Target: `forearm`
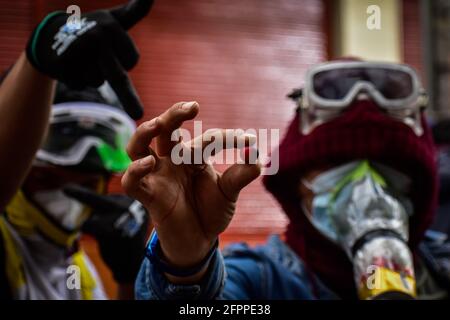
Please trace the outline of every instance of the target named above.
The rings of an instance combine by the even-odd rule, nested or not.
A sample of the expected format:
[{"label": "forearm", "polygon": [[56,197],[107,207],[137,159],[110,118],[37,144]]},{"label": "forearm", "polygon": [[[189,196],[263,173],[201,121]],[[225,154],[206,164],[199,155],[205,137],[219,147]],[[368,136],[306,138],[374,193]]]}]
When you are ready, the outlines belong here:
[{"label": "forearm", "polygon": [[23,53],[18,60],[0,87],[0,118],[2,122],[0,129],[0,149],[2,150],[0,158],[0,168],[2,168],[2,181],[0,185],[0,210],[4,207],[20,186],[30,167],[32,160],[42,141],[45,134],[53,97],[55,81],[35,70],[28,61]]}]

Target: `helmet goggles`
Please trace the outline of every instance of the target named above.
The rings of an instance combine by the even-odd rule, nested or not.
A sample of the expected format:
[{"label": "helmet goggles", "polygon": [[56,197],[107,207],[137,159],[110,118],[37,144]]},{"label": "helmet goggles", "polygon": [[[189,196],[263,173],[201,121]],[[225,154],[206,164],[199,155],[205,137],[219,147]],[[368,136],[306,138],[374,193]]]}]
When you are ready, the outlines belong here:
[{"label": "helmet goggles", "polygon": [[125,113],[118,109],[107,105],[89,102],[68,102],[59,104],[53,106],[47,138],[37,155],[37,161],[48,163],[59,166],[77,166],[94,158],[100,165],[102,170],[115,173],[124,171],[129,166],[130,160],[124,149],[135,129],[135,124]]},{"label": "helmet goggles", "polygon": [[357,99],[372,99],[387,115],[403,122],[412,128],[419,137],[423,132],[420,116],[421,110],[426,106],[427,100],[424,90],[414,69],[406,65],[390,63],[362,62],[332,62],[319,65],[310,69],[306,76],[305,87],[298,101],[302,115],[301,130],[303,134],[308,134],[317,126],[330,120],[339,115]]}]

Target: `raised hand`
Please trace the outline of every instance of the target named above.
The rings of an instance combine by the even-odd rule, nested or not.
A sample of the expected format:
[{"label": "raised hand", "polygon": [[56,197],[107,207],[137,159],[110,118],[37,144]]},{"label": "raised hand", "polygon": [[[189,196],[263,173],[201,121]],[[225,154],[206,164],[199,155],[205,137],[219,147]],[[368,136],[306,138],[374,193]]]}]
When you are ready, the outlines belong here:
[{"label": "raised hand", "polygon": [[99,87],[106,79],[116,93],[125,110],[134,119],[140,119],[143,114],[143,108],[138,96],[126,72],[134,67],[138,62],[139,54],[132,40],[127,33],[129,29],[147,15],[154,0],[133,0],[126,4],[109,10],[100,10],[81,15],[79,23],[68,21],[68,15],[61,11],[50,13],[34,30],[27,47],[27,55],[28,59],[36,69],[76,89],[81,89],[86,86]]},{"label": "raised hand", "polygon": [[[235,206],[240,190],[260,175],[260,168],[259,164],[233,164],[222,174],[216,171],[211,164],[204,161],[199,164],[174,164],[171,158],[171,151],[177,145],[184,152],[194,152],[199,149],[203,150],[215,140],[210,137],[223,137],[222,149],[228,147],[225,142],[228,139],[233,139],[233,147],[255,144],[256,137],[249,135],[230,136],[229,131],[218,129],[208,131],[201,136],[187,142],[171,140],[172,133],[186,121],[195,118],[199,111],[199,105],[195,102],[181,102],[174,105],[160,116],[140,125],[128,146],[128,153],[133,161],[122,179],[122,185],[128,194],[141,202],[148,210],[159,237],[161,248],[166,260],[174,266],[180,268],[194,266],[204,258],[214,244],[219,234],[227,228],[235,212]],[[149,147],[154,139],[156,150]]]}]

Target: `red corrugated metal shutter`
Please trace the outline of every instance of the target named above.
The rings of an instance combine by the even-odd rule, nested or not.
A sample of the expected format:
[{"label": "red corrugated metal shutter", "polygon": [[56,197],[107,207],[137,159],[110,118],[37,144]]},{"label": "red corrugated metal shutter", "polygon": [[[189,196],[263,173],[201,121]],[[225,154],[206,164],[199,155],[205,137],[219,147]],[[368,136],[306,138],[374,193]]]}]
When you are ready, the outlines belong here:
[{"label": "red corrugated metal shutter", "polygon": [[[297,1],[293,0],[275,1],[249,0],[236,2],[223,0],[209,1],[205,0],[187,1],[166,0],[156,2],[151,15],[130,32],[141,52],[140,64],[131,74],[146,107],[146,119],[153,118],[176,101],[197,100],[201,106],[199,119],[204,121],[203,126],[205,130],[212,127],[243,128],[277,128],[283,131],[294,112],[294,105],[285,98],[286,93],[303,82],[303,76],[307,67],[326,58],[326,41],[322,26],[324,9],[322,1],[316,0]],[[286,220],[276,204],[258,181],[248,187],[241,195],[236,216],[227,234],[240,240],[245,235],[263,239],[267,233],[282,231]],[[12,2],[7,10],[2,9],[1,17],[2,29],[1,39],[8,56],[1,55],[3,66],[12,61],[25,43],[31,20],[42,17],[43,13],[58,9],[64,10],[68,4],[78,4],[83,12],[121,2],[117,1],[40,1],[41,5],[34,13],[35,17],[30,17],[31,1]],[[119,189],[116,183],[112,189]],[[9,36],[14,30],[14,38]]]},{"label": "red corrugated metal shutter", "polygon": [[32,19],[33,6],[32,1],[28,1],[22,0],[16,1],[0,0],[0,72],[12,65],[19,56],[25,46],[27,40],[33,24]]},{"label": "red corrugated metal shutter", "polygon": [[[177,101],[197,100],[201,105],[200,119],[204,121],[204,130],[214,127],[245,128],[279,128],[283,132],[294,112],[294,105],[284,97],[291,88],[301,85],[306,67],[326,59],[326,36],[323,31],[325,6],[321,0],[246,0],[238,1],[216,0],[166,0],[157,1],[151,15],[130,32],[141,52],[141,62],[131,75],[146,106],[146,119],[152,118]],[[118,4],[122,1],[25,0],[10,1],[0,0],[0,68],[4,69],[16,59],[23,48],[34,23],[49,11],[66,8],[69,4],[78,4],[83,12]],[[262,241],[269,232],[281,232],[286,222],[284,216],[272,197],[263,189],[260,181],[256,181],[241,194],[236,217],[223,239],[228,241],[245,240]],[[420,69],[421,61],[418,16],[418,0],[404,1],[404,48],[405,60]],[[121,189],[116,181],[112,188],[116,191]]]},{"label": "red corrugated metal shutter", "polygon": [[[284,97],[292,88],[301,86],[306,68],[326,58],[326,37],[323,26],[324,6],[322,0],[282,0],[278,1],[264,0],[230,1],[226,0],[156,1],[151,15],[130,32],[141,52],[140,64],[132,73],[133,80],[146,107],[145,118],[149,119],[157,115],[177,101],[197,100],[201,106],[199,119],[204,121],[203,130],[214,127],[241,128],[278,128],[281,136],[294,113],[295,106]],[[4,68],[14,61],[24,46],[35,21],[41,20],[45,13],[58,9],[63,10],[70,4],[78,4],[83,12],[118,4],[124,1],[79,1],[68,0],[12,1],[0,0],[0,43],[1,49],[0,67]],[[258,180],[243,191],[240,197],[236,216],[221,243],[239,240],[264,241],[268,233],[283,231],[286,221],[282,211]],[[121,190],[116,180],[111,190]],[[112,284],[107,280],[108,292],[113,293]]]},{"label": "red corrugated metal shutter", "polygon": [[[321,1],[269,1],[251,0],[235,2],[221,0],[201,1],[162,1],[156,3],[155,10],[147,20],[133,31],[143,58],[133,76],[147,107],[146,114],[149,118],[154,117],[176,101],[197,100],[201,106],[199,119],[203,120],[203,130],[215,127],[240,128],[279,128],[282,133],[294,113],[294,105],[285,98],[286,93],[303,82],[303,75],[308,66],[325,59],[325,35],[322,31],[323,5]],[[249,186],[240,196],[236,216],[226,234],[233,240],[247,240],[253,237],[262,241],[268,233],[282,231],[285,224],[284,216],[276,203],[258,181]]]}]

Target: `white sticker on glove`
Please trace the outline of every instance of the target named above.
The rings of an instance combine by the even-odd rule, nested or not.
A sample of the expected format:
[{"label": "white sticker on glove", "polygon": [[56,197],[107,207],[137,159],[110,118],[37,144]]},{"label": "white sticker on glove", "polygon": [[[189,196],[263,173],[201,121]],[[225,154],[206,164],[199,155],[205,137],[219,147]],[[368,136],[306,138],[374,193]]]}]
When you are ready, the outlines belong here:
[{"label": "white sticker on glove", "polygon": [[54,38],[55,41],[51,48],[57,52],[55,53],[59,56],[64,53],[71,44],[80,36],[97,25],[97,21],[89,21],[88,22],[86,18],[82,18],[78,23],[73,23],[73,21],[68,22],[60,28],[58,32]]}]

